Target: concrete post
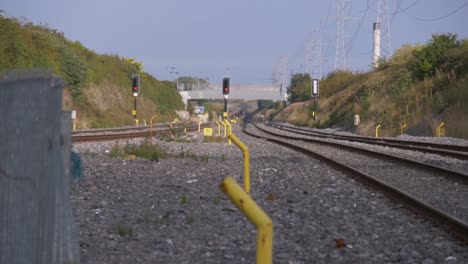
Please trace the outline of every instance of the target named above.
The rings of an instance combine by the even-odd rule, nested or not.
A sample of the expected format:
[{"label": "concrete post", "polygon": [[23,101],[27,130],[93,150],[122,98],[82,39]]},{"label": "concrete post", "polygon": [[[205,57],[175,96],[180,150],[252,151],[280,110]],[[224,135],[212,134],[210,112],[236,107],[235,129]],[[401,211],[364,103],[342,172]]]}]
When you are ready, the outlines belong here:
[{"label": "concrete post", "polygon": [[56,238],[60,232],[56,229],[57,217],[61,212],[57,209],[58,197],[58,189],[64,188],[58,184],[64,181],[64,165],[62,159],[61,149],[63,138],[61,140],[61,110],[63,84],[61,80],[43,72],[23,72],[19,71],[10,73],[6,76],[0,76],[0,146],[0,263],[16,264],[21,263],[36,263],[40,264],[59,263],[58,258],[54,256],[59,251],[54,248]]}]

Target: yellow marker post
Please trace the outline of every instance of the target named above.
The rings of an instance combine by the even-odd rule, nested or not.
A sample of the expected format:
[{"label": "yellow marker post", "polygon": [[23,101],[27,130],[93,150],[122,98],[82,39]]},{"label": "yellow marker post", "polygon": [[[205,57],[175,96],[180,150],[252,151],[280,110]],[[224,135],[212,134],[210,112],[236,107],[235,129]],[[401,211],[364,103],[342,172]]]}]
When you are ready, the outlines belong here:
[{"label": "yellow marker post", "polygon": [[401,128],[401,133],[400,134],[402,135],[404,133],[405,129],[407,126],[408,125],[404,124],[403,125]]},{"label": "yellow marker post", "polygon": [[152,116],[150,120],[150,140],[152,137],[153,125],[153,121],[157,116],[156,114]]},{"label": "yellow marker post", "polygon": [[134,119],[135,125],[138,126],[139,124],[139,123],[138,119]]},{"label": "yellow marker post", "polygon": [[222,123],[224,131],[224,137],[227,137],[227,126],[223,121]]},{"label": "yellow marker post", "polygon": [[220,131],[221,129],[221,123],[217,121],[214,122],[218,125],[218,135],[221,135]]},{"label": "yellow marker post", "polygon": [[176,117],[173,122],[172,121],[170,126],[172,129],[174,122],[175,124],[178,120]]},{"label": "yellow marker post", "polygon": [[381,124],[380,124],[376,127],[375,132],[375,137],[378,138],[379,136],[379,132],[378,134],[379,130],[380,126],[381,128]]},{"label": "yellow marker post", "polygon": [[229,134],[229,139],[231,139],[243,152],[243,165],[244,185],[244,189],[247,194],[251,193],[250,192],[250,164],[249,151],[248,147],[244,144],[232,133]]},{"label": "yellow marker post", "polygon": [[72,122],[72,128],[74,132],[76,129],[76,122],[74,119]]},{"label": "yellow marker post", "polygon": [[437,136],[440,137],[444,137],[445,135],[445,128],[442,127],[446,124],[443,122],[438,126],[437,131]]},{"label": "yellow marker post", "polygon": [[230,199],[247,217],[255,226],[257,230],[256,247],[256,264],[271,264],[273,255],[273,225],[272,221],[269,217],[253,200],[249,195],[245,193],[232,177],[227,177],[220,186],[221,189]]}]

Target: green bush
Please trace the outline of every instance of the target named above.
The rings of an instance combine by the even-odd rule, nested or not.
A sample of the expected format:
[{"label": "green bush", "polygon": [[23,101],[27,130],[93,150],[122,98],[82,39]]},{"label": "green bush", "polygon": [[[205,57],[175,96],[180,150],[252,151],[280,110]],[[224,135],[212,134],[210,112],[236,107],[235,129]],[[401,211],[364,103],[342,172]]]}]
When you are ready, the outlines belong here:
[{"label": "green bush", "polygon": [[65,80],[70,84],[72,88],[71,90],[75,100],[79,103],[82,103],[84,101],[82,88],[86,85],[88,78],[88,67],[85,61],[80,57],[71,52],[68,47],[63,46],[60,52],[60,61],[61,71],[63,72]]},{"label": "green bush", "polygon": [[133,236],[133,228],[120,224],[118,224],[117,229],[116,227],[118,235],[120,235],[122,237],[129,236]]},{"label": "green bush", "polygon": [[291,102],[298,102],[302,101],[309,100],[311,96],[311,78],[309,74],[305,73],[297,73],[292,77],[290,86],[287,89],[287,93],[289,94]]},{"label": "green bush", "polygon": [[425,78],[434,76],[437,68],[441,65],[442,59],[446,54],[449,49],[461,46],[461,42],[457,39],[457,35],[449,33],[447,34],[439,34],[441,35],[434,34],[428,44],[421,49],[415,51],[416,62],[414,66],[415,70],[414,71],[415,77],[420,80],[422,80]]},{"label": "green bush", "polygon": [[138,145],[128,144],[121,146],[117,144],[112,147],[109,153],[110,157],[118,157],[123,158],[129,155],[134,155],[138,157],[154,160],[167,157],[167,153],[163,150],[157,145],[152,144],[146,140],[142,144]]}]

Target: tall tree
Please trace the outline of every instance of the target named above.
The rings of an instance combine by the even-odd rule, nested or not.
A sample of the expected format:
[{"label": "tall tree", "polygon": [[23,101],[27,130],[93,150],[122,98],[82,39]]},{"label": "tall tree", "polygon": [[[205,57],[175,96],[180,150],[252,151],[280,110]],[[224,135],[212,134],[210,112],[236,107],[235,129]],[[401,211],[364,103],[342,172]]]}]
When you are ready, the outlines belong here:
[{"label": "tall tree", "polygon": [[288,88],[288,93],[291,99],[291,102],[295,102],[304,101],[310,99],[311,95],[311,78],[309,74],[305,73],[297,73],[292,77],[290,86]]},{"label": "tall tree", "polygon": [[437,68],[441,65],[442,59],[449,49],[461,46],[461,41],[457,40],[457,35],[449,33],[447,34],[439,34],[441,35],[434,34],[428,44],[421,49],[415,51],[416,62],[415,67],[415,77],[419,79],[423,79],[427,77],[432,77],[435,73]]}]

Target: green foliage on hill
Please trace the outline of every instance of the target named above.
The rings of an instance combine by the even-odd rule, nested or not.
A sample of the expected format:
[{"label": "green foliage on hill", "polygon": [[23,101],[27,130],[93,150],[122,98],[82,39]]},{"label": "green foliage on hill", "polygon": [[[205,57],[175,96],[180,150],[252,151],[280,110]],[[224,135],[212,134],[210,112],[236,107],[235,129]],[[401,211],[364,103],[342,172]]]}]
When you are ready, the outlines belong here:
[{"label": "green foliage on hill", "polygon": [[86,48],[78,41],[74,42],[66,39],[62,33],[45,25],[35,25],[30,22],[7,17],[0,15],[0,72],[16,69],[30,69],[35,68],[51,70],[55,74],[62,76],[68,83],[64,98],[64,107],[77,110],[79,119],[79,127],[99,127],[125,125],[132,124],[133,120],[131,113],[134,98],[131,92],[131,74],[140,73],[141,77],[141,92],[138,98],[138,118],[149,120],[154,114],[158,114],[159,121],[173,119],[176,110],[183,108],[183,103],[173,83],[158,80],[143,71],[143,65],[132,58],[125,58],[115,55],[100,55]]},{"label": "green foliage on hill", "polygon": [[291,102],[295,102],[304,101],[310,98],[311,92],[311,78],[309,74],[301,73],[296,73],[291,79],[291,83],[287,90],[287,92],[291,100]]},{"label": "green foliage on hill", "polygon": [[[295,75],[289,88],[292,94],[298,94],[292,100],[302,101],[303,106],[291,108],[289,118],[281,117],[293,123],[319,127],[330,127],[335,126],[346,127],[359,133],[373,136],[375,126],[381,124],[381,135],[393,136],[399,134],[401,125],[407,124],[409,133],[420,135],[435,135],[435,129],[441,122],[445,122],[448,136],[468,138],[468,70],[468,39],[458,40],[456,35],[450,34],[434,35],[427,44],[418,46],[406,45],[397,50],[391,58],[381,61],[378,68],[366,73],[356,73],[344,71],[332,72],[320,82],[319,121],[314,121],[309,114],[304,121],[304,111],[300,108],[310,108],[312,104],[310,98],[310,81],[300,73]],[[356,128],[353,124],[353,118],[356,113],[360,116],[361,124]]]}]

